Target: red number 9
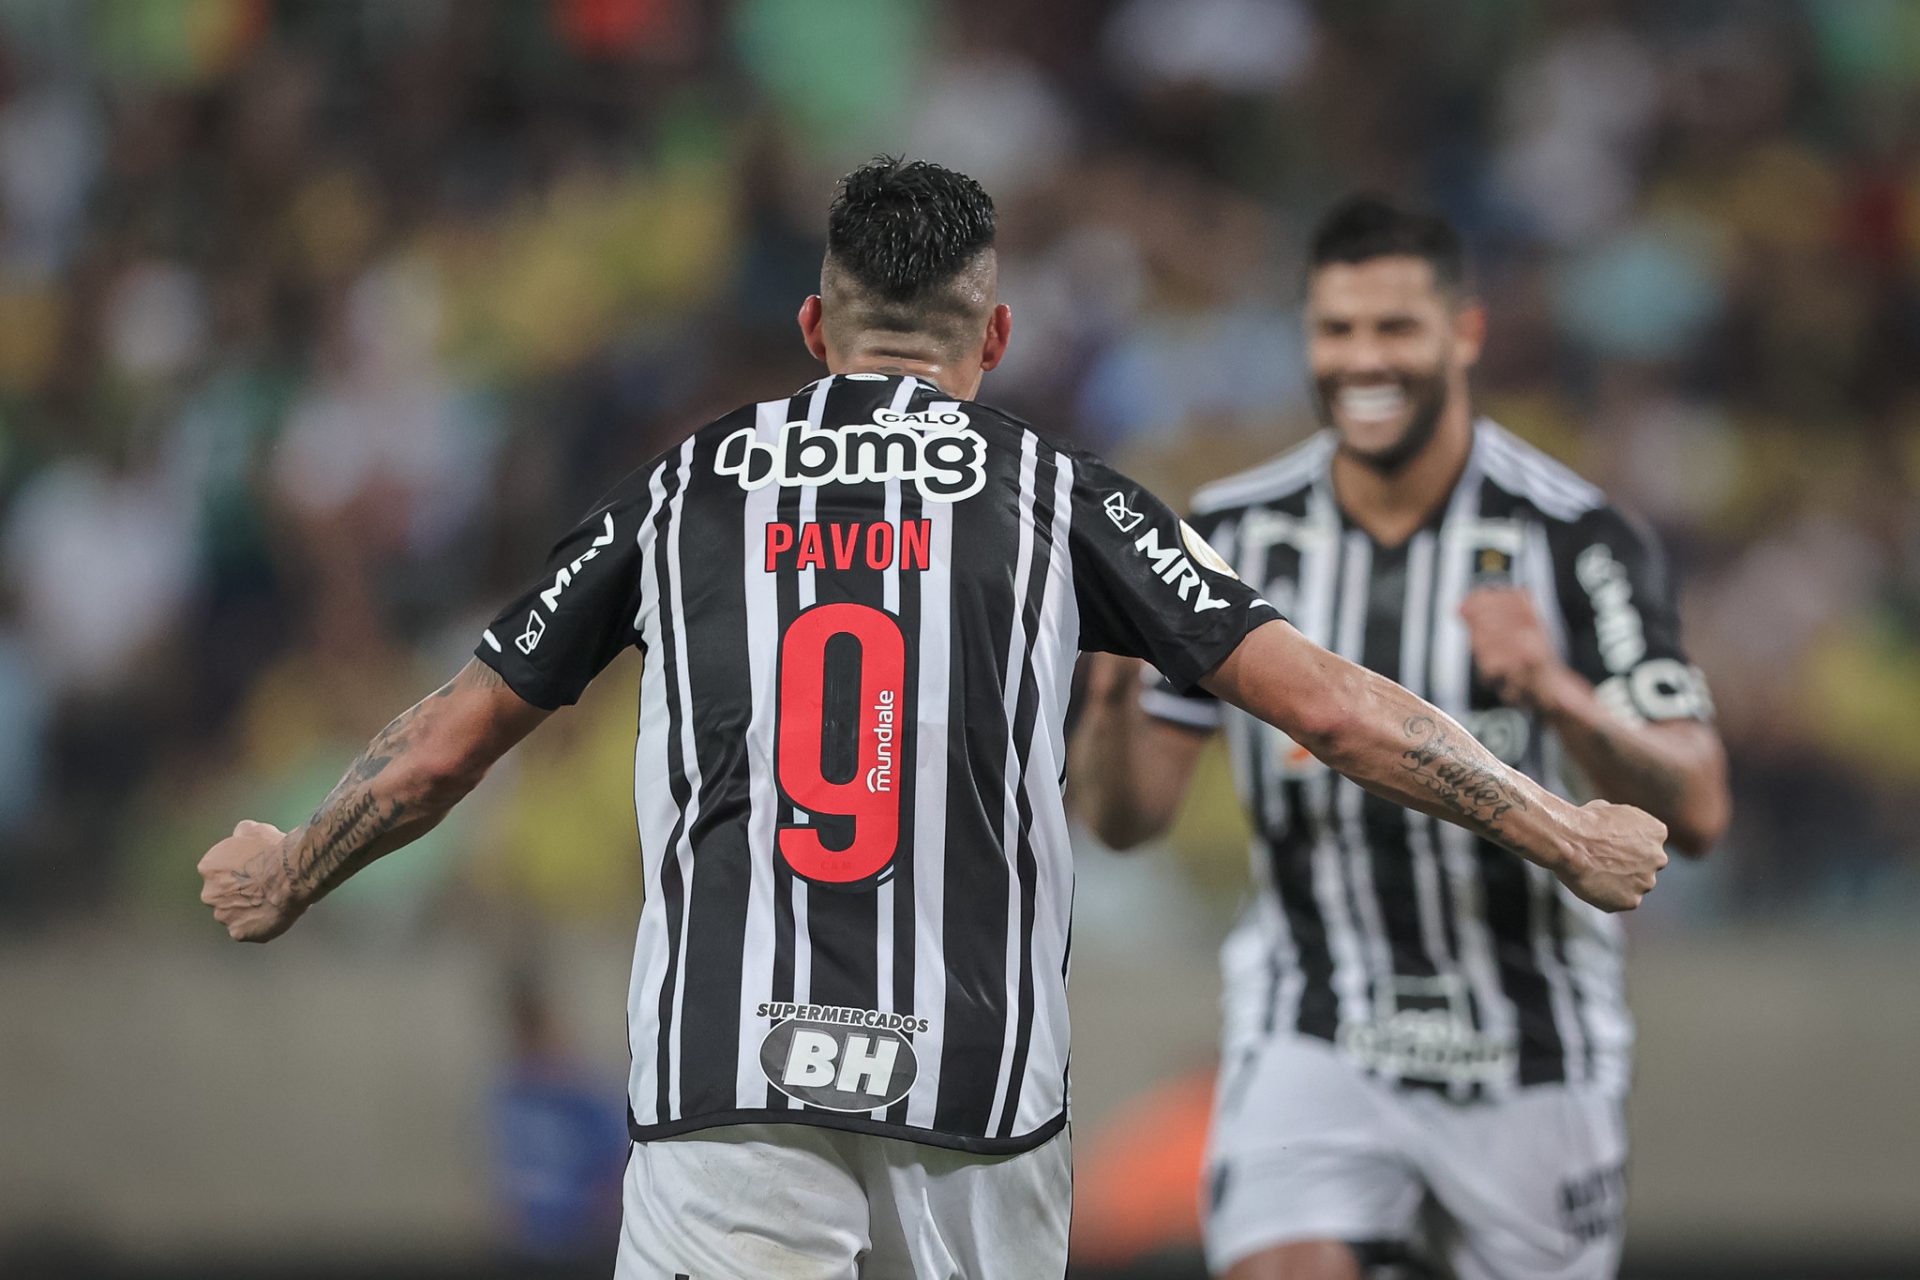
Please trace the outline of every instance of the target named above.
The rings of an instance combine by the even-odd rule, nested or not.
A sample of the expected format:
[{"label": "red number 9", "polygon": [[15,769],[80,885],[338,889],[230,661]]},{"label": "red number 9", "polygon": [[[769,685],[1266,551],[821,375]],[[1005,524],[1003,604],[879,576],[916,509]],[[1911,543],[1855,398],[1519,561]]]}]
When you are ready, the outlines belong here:
[{"label": "red number 9", "polygon": [[[777,770],[781,788],[794,805],[812,815],[837,816],[849,820],[853,834],[844,849],[829,849],[815,826],[783,825],[778,835],[778,850],[795,873],[809,880],[838,884],[858,883],[880,874],[892,860],[899,846],[900,798],[906,764],[899,753],[905,716],[905,639],[897,619],[880,609],[852,603],[833,603],[807,609],[788,627],[780,649]],[[859,702],[855,720],[854,769],[847,779],[825,777],[825,671],[828,643],[839,636],[849,636],[859,644]]]}]

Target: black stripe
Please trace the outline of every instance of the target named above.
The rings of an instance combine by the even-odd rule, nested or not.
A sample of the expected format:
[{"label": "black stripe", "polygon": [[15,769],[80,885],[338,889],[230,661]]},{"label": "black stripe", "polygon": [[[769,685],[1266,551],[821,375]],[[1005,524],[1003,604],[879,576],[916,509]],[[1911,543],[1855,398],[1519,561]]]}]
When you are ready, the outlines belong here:
[{"label": "black stripe", "polygon": [[1035,1016],[1032,948],[1036,908],[1037,864],[1032,841],[1033,813],[1025,781],[1037,725],[1039,697],[1032,656],[1048,585],[1059,460],[1057,453],[1042,445],[1037,458],[1033,514],[1034,536],[1022,617],[1026,642],[1020,658],[1022,665],[1012,729],[1016,757],[1015,796],[1018,819],[1015,869],[1020,886],[1019,979],[1017,1005],[1008,1013],[1014,1037],[1007,1092],[999,1133],[1004,1138],[1012,1133],[1021,1094]]},{"label": "black stripe", "polygon": [[[990,1120],[1006,1028],[1007,896],[1011,869],[1004,849],[1005,764],[1012,727],[1004,705],[1008,636],[1017,607],[1011,597],[1020,523],[991,498],[957,505],[953,511],[954,558],[968,557],[969,570],[956,573],[951,601],[949,763],[942,931],[947,968],[944,1026],[935,1126],[945,1130],[984,1131]],[[1018,502],[1023,452],[1018,446],[990,453],[989,483],[1012,505]]]},{"label": "black stripe", "polygon": [[667,962],[658,1002],[659,1034],[656,1049],[657,1083],[656,1113],[662,1121],[674,1119],[669,1110],[670,1052],[673,994],[680,964],[682,900],[684,889],[677,851],[685,832],[686,812],[691,793],[682,746],[683,712],[680,701],[676,636],[679,619],[675,616],[671,588],[675,572],[666,531],[680,482],[676,465],[669,467],[664,476],[664,496],[654,517],[654,558],[657,606],[661,641],[659,655],[668,716],[668,781],[677,815],[663,852],[661,888],[667,931]]},{"label": "black stripe", "polygon": [[[681,1112],[690,1115],[736,1107],[741,982],[752,873],[748,837],[752,804],[747,744],[752,707],[747,630],[746,584],[740,573],[681,573],[680,587],[688,632],[687,667],[689,687],[698,709],[696,751],[701,781],[699,813],[689,833],[694,854],[685,945],[688,991],[681,1014]],[[732,484],[703,487],[698,480],[711,472],[714,446],[697,445],[681,519],[680,547],[694,550],[696,564],[742,565],[745,557],[744,492]],[[700,500],[711,491],[715,501]]]},{"label": "black stripe", "polygon": [[1506,850],[1485,841],[1476,841],[1486,924],[1491,934],[1499,982],[1508,1000],[1514,1005],[1519,1042],[1519,1083],[1524,1086],[1564,1080],[1564,1046],[1553,1011],[1549,985],[1532,951],[1534,898],[1527,865]]},{"label": "black stripe", "polygon": [[[1367,792],[1362,799],[1361,822],[1380,919],[1387,935],[1394,975],[1432,976],[1436,970],[1421,933],[1418,888],[1413,873],[1412,824],[1424,817]],[[1402,677],[1402,648],[1409,567],[1407,543],[1393,548],[1374,548],[1365,633],[1360,661],[1366,667],[1398,683]]]},{"label": "black stripe", "polygon": [[[1300,1033],[1328,1040],[1335,1039],[1339,1018],[1338,1000],[1332,984],[1334,965],[1325,922],[1314,889],[1312,856],[1314,844],[1303,823],[1296,825],[1285,839],[1270,842],[1270,872],[1298,954],[1302,988],[1294,1026]],[[1304,812],[1304,785],[1296,781],[1283,784],[1295,812]]]}]

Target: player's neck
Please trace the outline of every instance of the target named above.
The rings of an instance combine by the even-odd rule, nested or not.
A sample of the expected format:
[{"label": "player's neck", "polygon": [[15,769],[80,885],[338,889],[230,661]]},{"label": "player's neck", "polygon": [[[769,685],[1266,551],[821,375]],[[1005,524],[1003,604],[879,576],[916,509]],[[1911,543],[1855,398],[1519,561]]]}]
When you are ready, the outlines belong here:
[{"label": "player's neck", "polygon": [[1397,469],[1384,472],[1337,450],[1333,468],[1335,495],[1345,515],[1383,546],[1397,546],[1407,541],[1447,502],[1466,465],[1473,438],[1473,414],[1464,396],[1449,405],[1434,435],[1425,448]]},{"label": "player's neck", "polygon": [[931,354],[882,349],[856,353],[829,365],[830,372],[837,374],[875,373],[891,376],[911,376],[930,383],[957,400],[971,400],[978,390],[981,372],[976,366],[971,376],[947,358]]}]

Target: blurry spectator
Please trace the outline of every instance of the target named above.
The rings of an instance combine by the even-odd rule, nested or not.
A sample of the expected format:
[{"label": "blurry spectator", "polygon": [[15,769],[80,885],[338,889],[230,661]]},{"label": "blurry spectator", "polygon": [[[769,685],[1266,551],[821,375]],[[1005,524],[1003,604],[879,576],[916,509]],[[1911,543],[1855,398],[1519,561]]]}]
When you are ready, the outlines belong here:
[{"label": "blurry spectator", "polygon": [[532,974],[520,973],[512,978],[507,1000],[509,1051],[505,1077],[494,1098],[498,1194],[504,1217],[504,1250],[521,1263],[552,1266],[556,1274],[578,1275],[584,1265],[610,1266],[621,1215],[621,1187],[628,1151],[623,1090],[619,1082],[600,1079],[571,1051],[548,1001]]}]

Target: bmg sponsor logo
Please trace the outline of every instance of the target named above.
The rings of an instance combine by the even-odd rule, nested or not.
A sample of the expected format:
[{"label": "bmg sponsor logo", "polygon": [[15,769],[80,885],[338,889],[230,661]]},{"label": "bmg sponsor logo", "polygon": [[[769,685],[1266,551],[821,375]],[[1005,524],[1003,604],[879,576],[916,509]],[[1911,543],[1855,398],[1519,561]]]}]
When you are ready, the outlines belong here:
[{"label": "bmg sponsor logo", "polygon": [[954,503],[978,494],[985,482],[986,440],[969,427],[967,414],[957,411],[902,413],[880,410],[871,423],[831,429],[813,429],[804,420],[785,423],[774,442],[761,442],[755,427],[741,427],[721,442],[714,464],[717,474],[733,476],[743,490],[754,491],[770,483],[788,487],[900,480],[911,481],[927,502]]},{"label": "bmg sponsor logo", "polygon": [[760,1006],[760,1015],[780,1018],[763,1039],[759,1058],[766,1078],[781,1092],[805,1104],[839,1112],[865,1112],[889,1106],[908,1095],[917,1077],[918,1063],[908,1033],[928,1028],[927,1020],[869,1010],[776,1004]]}]

